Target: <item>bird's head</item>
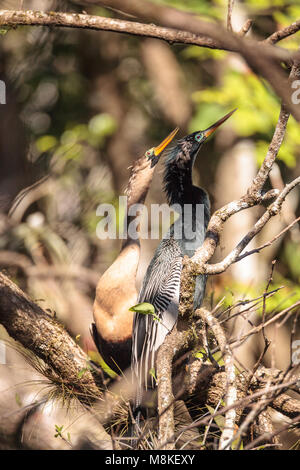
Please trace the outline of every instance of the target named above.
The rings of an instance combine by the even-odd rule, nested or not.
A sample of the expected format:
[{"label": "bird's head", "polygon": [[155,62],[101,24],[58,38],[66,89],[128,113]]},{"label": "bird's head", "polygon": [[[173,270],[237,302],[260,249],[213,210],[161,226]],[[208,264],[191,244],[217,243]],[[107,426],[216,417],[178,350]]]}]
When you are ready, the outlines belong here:
[{"label": "bird's head", "polygon": [[227,114],[211,126],[205,130],[194,132],[179,140],[170,150],[166,158],[164,172],[164,187],[169,203],[173,204],[177,203],[181,204],[185,203],[194,202],[200,199],[206,198],[202,189],[192,185],[192,168],[199,150],[202,145],[212,133],[232,115],[235,110]]},{"label": "bird's head", "polygon": [[176,127],[159,145],[150,149],[145,152],[145,156],[150,162],[151,160],[151,168],[153,168],[157,163],[162,153],[167,146],[173,139],[177,133],[180,127]]},{"label": "bird's head", "polygon": [[205,130],[201,131],[197,131],[190,134],[179,140],[175,146],[171,150],[167,159],[167,165],[174,163],[179,167],[184,167],[189,163],[193,164],[199,150],[202,145],[212,133],[230,117],[236,110],[236,109],[227,114],[211,126]]}]

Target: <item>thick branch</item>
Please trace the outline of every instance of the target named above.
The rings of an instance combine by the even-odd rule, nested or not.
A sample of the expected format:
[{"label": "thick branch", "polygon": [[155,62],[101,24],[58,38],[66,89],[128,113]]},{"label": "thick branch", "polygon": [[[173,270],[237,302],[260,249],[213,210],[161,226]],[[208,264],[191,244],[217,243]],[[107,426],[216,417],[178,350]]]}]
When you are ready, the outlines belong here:
[{"label": "thick branch", "polygon": [[[240,53],[254,72],[259,74],[268,81],[274,90],[281,98],[296,120],[300,121],[300,110],[299,106],[293,104],[291,100],[291,91],[285,73],[279,63],[276,63],[274,56],[271,52],[262,48],[262,44],[255,41],[246,39],[239,35],[235,35],[228,31],[220,24],[204,21],[189,13],[185,12],[166,6],[162,6],[143,0],[103,0],[102,4],[150,21],[155,21],[168,27],[184,30],[196,34],[203,34],[222,44],[222,48],[235,51]],[[94,0],[84,0],[88,4],[96,4],[100,1]],[[82,3],[80,0],[75,3]],[[297,53],[294,57],[298,57]]]},{"label": "thick branch", "polygon": [[[252,373],[244,372],[236,377],[237,399],[235,403],[228,407],[219,409],[217,414],[222,414],[234,406],[237,412],[237,416],[240,417],[240,413],[242,409],[257,398],[260,399],[262,395],[267,392],[265,386],[267,382],[274,384],[268,391],[274,392],[292,384],[296,384],[298,380],[296,375],[291,376],[290,379],[282,384],[277,385],[282,378],[283,374],[280,370],[261,367],[252,377]],[[196,388],[193,393],[197,398],[199,407],[208,404],[211,406],[216,407],[223,398],[226,392],[226,372],[216,370],[210,367],[210,373],[209,377],[200,370]],[[286,416],[292,419],[300,414],[300,404],[299,400],[293,399],[283,392],[276,396],[270,401],[269,406]],[[245,384],[246,386],[251,378],[250,391],[245,389]],[[190,400],[192,396],[188,395],[185,399]],[[249,394],[245,396],[248,391]]]},{"label": "thick branch", "polygon": [[[244,58],[252,69],[266,79],[285,103],[287,107],[297,120],[300,121],[300,109],[292,103],[290,88],[285,73],[278,62],[280,60],[291,60],[299,55],[276,48],[266,43],[245,39],[240,35],[236,35],[224,28],[220,24],[203,21],[190,14],[169,7],[161,6],[140,0],[106,0],[105,5],[125,11],[151,21],[155,20],[174,31],[166,31],[168,40],[165,36],[163,28],[156,33],[156,26],[130,22],[122,22],[118,20],[86,15],[77,15],[60,13],[24,12],[0,11],[0,24],[5,26],[21,24],[31,24],[77,27],[123,32],[144,36],[147,30],[146,36],[157,37],[173,42],[177,41],[176,37],[179,33],[179,38],[185,38],[189,35],[189,41],[179,41],[191,44],[191,35],[200,38],[201,45],[206,47],[219,48],[239,52]],[[98,4],[98,1],[87,1],[86,3]],[[177,33],[174,29],[182,30]]]},{"label": "thick branch", "polygon": [[57,322],[36,304],[11,281],[5,275],[0,272],[0,322],[6,329],[9,335],[14,339],[30,350],[46,363],[53,371],[51,378],[72,395],[76,396],[79,400],[85,403],[91,402],[101,397],[101,393],[88,366],[88,358],[81,349],[58,322]]},{"label": "thick branch", "polygon": [[[152,23],[150,24],[92,15],[60,12],[48,12],[28,10],[24,11],[0,10],[0,26],[13,27],[22,25],[29,26],[63,27],[115,32],[119,33],[160,39],[172,43],[195,45],[213,49],[219,49],[238,52],[238,48],[233,42],[224,42],[221,35],[218,35],[219,39],[217,40],[207,35],[199,33],[192,33],[187,30],[182,30],[171,27],[164,27],[158,26]],[[279,58],[287,60],[291,58],[289,52],[287,51],[264,46],[262,42],[254,42],[258,46],[272,57]],[[209,23],[203,23],[212,31],[214,27]],[[251,24],[247,22],[246,29],[248,30]]]},{"label": "thick branch", "polygon": [[16,26],[20,25],[65,27],[115,32],[129,34],[144,37],[148,37],[160,39],[172,43],[189,44],[214,49],[226,49],[226,47],[210,38],[201,34],[195,34],[171,28],[157,26],[153,24],[147,24],[136,22],[90,15],[58,12],[47,12],[27,10],[23,11],[0,10],[0,25],[5,26]]},{"label": "thick branch", "polygon": [[184,330],[180,330],[175,327],[169,335],[168,335],[158,351],[156,363],[157,376],[158,396],[159,429],[159,439],[160,443],[167,443],[161,447],[164,450],[170,450],[175,449],[175,442],[171,438],[174,434],[175,425],[174,422],[174,399],[172,383],[172,364],[174,356],[180,352],[189,341],[189,332]]},{"label": "thick branch", "polygon": [[271,402],[271,407],[277,411],[292,419],[300,415],[300,401],[292,398],[289,396],[285,394],[281,394],[281,395],[274,399],[272,403]]}]

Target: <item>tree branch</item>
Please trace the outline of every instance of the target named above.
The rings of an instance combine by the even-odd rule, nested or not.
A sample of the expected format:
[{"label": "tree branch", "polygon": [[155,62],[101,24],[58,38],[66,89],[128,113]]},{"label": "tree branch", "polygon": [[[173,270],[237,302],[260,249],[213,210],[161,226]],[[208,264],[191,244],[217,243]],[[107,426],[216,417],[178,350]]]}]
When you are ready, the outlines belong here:
[{"label": "tree branch", "polygon": [[222,44],[202,34],[194,34],[187,31],[182,31],[172,28],[164,27],[138,22],[122,20],[84,14],[80,14],[57,12],[46,12],[29,10],[23,11],[0,10],[0,26],[18,26],[23,25],[32,26],[61,27],[87,29],[101,31],[107,31],[159,39],[172,43],[195,45],[213,49],[226,49]]},{"label": "tree branch", "polygon": [[83,403],[90,403],[102,397],[94,376],[89,369],[88,358],[81,349],[59,323],[37,305],[11,281],[2,273],[0,273],[0,322],[6,329],[9,335],[31,351],[46,363],[52,370],[45,370],[45,375],[49,374],[52,381],[63,387],[70,396],[75,396]]},{"label": "tree branch", "polygon": [[[214,265],[207,264],[213,255],[219,243],[220,237],[224,227],[225,222],[233,215],[241,211],[265,202],[266,195],[262,195],[262,190],[277,156],[285,134],[287,123],[289,118],[289,114],[284,104],[282,104],[277,124],[266,156],[256,176],[247,191],[247,193],[238,200],[229,203],[218,210],[213,214],[209,222],[204,243],[196,251],[192,258],[184,257],[181,279],[180,300],[179,312],[183,317],[187,314],[192,315],[193,311],[193,300],[195,285],[195,276],[207,274],[215,274],[223,272],[233,263],[237,261],[238,257],[249,243],[262,229],[270,219],[273,216],[279,213],[283,202],[288,193],[300,182],[298,178],[285,187],[279,194],[270,194],[278,197],[257,222],[251,231],[246,235],[232,252],[221,262]],[[292,80],[300,75],[300,63],[297,59],[294,63],[288,80]]]},{"label": "tree branch", "polygon": [[[251,241],[264,227],[270,219],[274,216],[278,215],[281,209],[283,203],[285,199],[288,194],[295,186],[300,184],[300,177],[295,179],[295,180],[288,184],[280,194],[273,204],[272,203],[263,215],[255,224],[253,228],[249,231],[232,251],[222,262],[211,265],[204,265],[203,268],[206,274],[218,274],[225,271],[230,265],[236,262],[241,259],[240,255],[245,248]],[[273,242],[276,241],[274,237]],[[261,249],[265,247],[261,247]]]},{"label": "tree branch", "polygon": [[300,217],[296,218],[293,222],[283,229],[283,230],[270,240],[262,245],[252,250],[248,251],[241,255],[236,258],[235,262],[237,262],[246,257],[255,253],[258,253],[263,249],[269,246],[270,246],[283,235],[291,229],[296,223],[300,222]]},{"label": "tree branch", "polygon": [[227,13],[227,28],[229,31],[233,31],[232,22],[232,15],[234,4],[234,0],[228,0]]},{"label": "tree branch", "polygon": [[167,443],[160,448],[163,450],[170,450],[175,449],[175,444],[174,440],[170,439],[174,434],[175,425],[174,420],[174,399],[172,383],[172,365],[174,356],[180,352],[189,342],[190,332],[185,330],[180,330],[176,326],[166,338],[164,342],[159,349],[156,362],[157,377],[158,397],[159,430],[159,439],[160,443]]},{"label": "tree branch", "polygon": [[234,407],[230,408],[235,402],[237,398],[237,393],[235,371],[233,356],[228,343],[223,329],[216,318],[207,310],[203,308],[196,311],[196,315],[203,319],[203,321],[209,325],[219,345],[223,357],[225,368],[226,377],[225,386],[225,404],[229,408],[225,414],[225,419],[224,428],[220,439],[219,446],[220,450],[229,449],[228,442],[232,440],[235,430],[236,410]]},{"label": "tree branch", "polygon": [[275,32],[266,39],[265,42],[270,44],[274,44],[294,34],[300,30],[300,20],[297,20],[297,21],[286,27],[281,30]]},{"label": "tree branch", "polygon": [[[171,7],[154,4],[148,1],[140,0],[105,0],[100,3],[105,6],[111,7],[149,21],[155,21],[165,26],[191,32],[191,33],[205,35],[222,44],[222,48],[240,53],[254,72],[259,74],[268,81],[274,90],[283,101],[296,120],[300,121],[300,111],[299,106],[293,104],[291,100],[291,91],[284,71],[278,62],[279,56],[275,61],[275,51],[267,50],[262,47],[263,43],[256,41],[250,40],[226,30],[220,23],[204,21],[189,13],[181,11]],[[99,0],[86,0],[83,2],[79,0],[74,3],[99,4]],[[276,54],[283,54],[276,47]],[[300,57],[298,52],[292,57],[295,58]]]},{"label": "tree branch", "polygon": [[[291,60],[299,58],[299,53],[291,53],[267,43],[246,39],[242,35],[229,32],[220,24],[203,21],[193,15],[170,7],[162,6],[141,0],[106,0],[105,5],[151,21],[157,21],[173,31],[156,31],[157,26],[104,18],[94,16],[74,14],[14,11],[0,10],[0,25],[35,24],[48,26],[50,25],[76,27],[114,31],[144,36],[147,30],[146,36],[157,37],[173,42],[180,38],[184,39],[188,35],[190,45],[191,33],[194,40],[199,38],[202,46],[239,52],[247,62],[250,68],[267,80],[275,91],[281,98],[296,120],[300,121],[300,109],[291,100],[291,91],[285,73],[278,60]],[[83,3],[99,4],[99,1],[90,0]]]}]

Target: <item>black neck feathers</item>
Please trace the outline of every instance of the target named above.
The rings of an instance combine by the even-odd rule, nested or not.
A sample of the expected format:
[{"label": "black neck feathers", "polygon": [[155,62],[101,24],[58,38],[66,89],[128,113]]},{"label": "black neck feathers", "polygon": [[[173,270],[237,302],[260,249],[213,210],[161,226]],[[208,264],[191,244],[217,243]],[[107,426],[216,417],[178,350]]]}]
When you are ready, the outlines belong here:
[{"label": "black neck feathers", "polygon": [[195,207],[198,204],[203,204],[205,212],[205,219],[209,220],[210,205],[208,196],[205,190],[192,184],[192,171],[194,162],[199,149],[199,146],[194,153],[185,142],[179,141],[178,145],[172,149],[166,159],[164,173],[164,188],[169,205],[179,205],[183,208],[185,204],[190,204]]},{"label": "black neck feathers", "polygon": [[179,204],[182,205],[193,202],[192,199],[193,186],[192,183],[192,166],[191,162],[187,162],[186,165],[179,165],[175,162],[168,162],[166,165],[164,175],[164,187],[167,198],[169,205]]}]

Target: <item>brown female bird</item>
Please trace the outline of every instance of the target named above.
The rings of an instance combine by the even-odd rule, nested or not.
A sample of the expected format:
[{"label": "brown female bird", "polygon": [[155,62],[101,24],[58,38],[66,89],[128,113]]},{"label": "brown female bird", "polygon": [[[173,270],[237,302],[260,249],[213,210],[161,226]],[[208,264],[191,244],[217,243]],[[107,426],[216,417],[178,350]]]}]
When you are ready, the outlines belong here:
[{"label": "brown female bird", "polygon": [[[138,293],[136,286],[136,276],[140,255],[140,242],[138,237],[132,237],[128,231],[129,226],[137,216],[126,216],[125,227],[127,238],[123,241],[120,253],[117,258],[101,277],[97,285],[93,310],[94,320],[92,324],[92,335],[97,348],[105,362],[115,371],[125,370],[130,364],[133,317],[133,313],[128,309],[137,303]],[[177,127],[156,147],[150,149],[139,159],[132,166],[130,178],[125,192],[127,196],[127,215],[130,208],[136,204],[143,204],[151,183],[155,166],[164,150],[178,132]],[[139,226],[137,230],[139,234]]]}]

